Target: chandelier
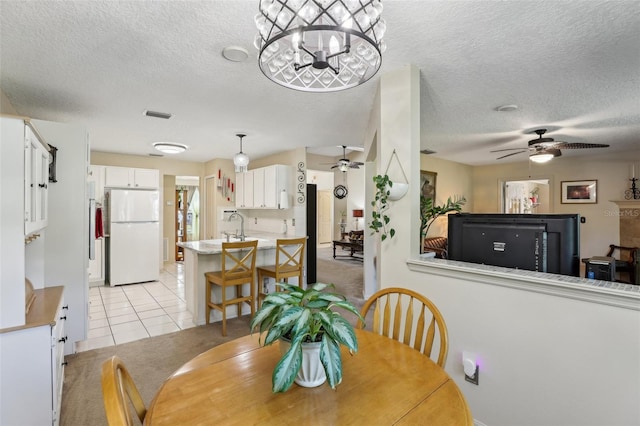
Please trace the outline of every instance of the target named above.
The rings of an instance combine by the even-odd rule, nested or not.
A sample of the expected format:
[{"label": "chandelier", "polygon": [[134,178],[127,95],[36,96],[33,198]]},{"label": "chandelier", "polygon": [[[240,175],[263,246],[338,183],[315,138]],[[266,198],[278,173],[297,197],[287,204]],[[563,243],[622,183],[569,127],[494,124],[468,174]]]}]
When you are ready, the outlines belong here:
[{"label": "chandelier", "polygon": [[247,135],[243,134],[236,134],[236,136],[240,138],[240,152],[236,153],[233,158],[234,163],[235,167],[235,172],[247,172],[247,167],[249,163],[249,158],[242,150],[242,139]]},{"label": "chandelier", "polygon": [[381,0],[261,0],[255,20],[259,33],[255,39],[255,45],[259,52],[259,66],[264,75],[276,83],[292,89],[311,92],[329,92],[347,89],[363,83],[375,75],[381,65],[381,54],[385,49],[383,38],[387,25],[380,15],[383,8]]}]

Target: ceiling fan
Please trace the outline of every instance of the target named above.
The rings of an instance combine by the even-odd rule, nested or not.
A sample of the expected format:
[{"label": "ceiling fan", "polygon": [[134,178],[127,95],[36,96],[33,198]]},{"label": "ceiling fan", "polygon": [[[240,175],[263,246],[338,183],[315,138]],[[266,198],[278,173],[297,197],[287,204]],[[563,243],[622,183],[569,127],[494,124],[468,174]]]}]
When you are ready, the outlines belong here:
[{"label": "ceiling fan", "polygon": [[601,144],[583,143],[579,142],[575,143],[556,141],[552,138],[542,136],[547,132],[547,129],[538,129],[534,131],[538,135],[538,139],[529,140],[527,148],[518,148],[495,150],[489,152],[519,151],[496,158],[501,159],[529,151],[529,156],[530,160],[539,163],[549,162],[552,158],[562,156],[561,149],[608,148],[609,144]]},{"label": "ceiling fan", "polygon": [[[364,163],[362,162],[352,161],[346,158],[346,152],[347,146],[342,145],[343,153],[343,158],[339,159],[336,163],[324,163],[327,164],[333,164],[331,169],[338,169],[343,172],[347,172],[349,168],[354,169],[359,169]],[[350,149],[357,150],[362,150],[357,147],[349,147]]]}]

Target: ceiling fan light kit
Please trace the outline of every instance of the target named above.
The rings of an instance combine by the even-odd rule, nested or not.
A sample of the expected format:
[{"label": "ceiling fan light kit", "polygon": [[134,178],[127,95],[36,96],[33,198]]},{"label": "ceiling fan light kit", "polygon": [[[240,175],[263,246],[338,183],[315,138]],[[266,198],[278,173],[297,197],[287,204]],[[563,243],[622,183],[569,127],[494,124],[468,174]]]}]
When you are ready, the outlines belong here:
[{"label": "ceiling fan light kit", "polygon": [[339,159],[336,163],[332,165],[331,169],[337,169],[344,173],[351,169],[358,169],[364,164],[363,162],[353,161],[349,160],[346,156],[346,146],[342,144],[343,154],[343,158]]},{"label": "ceiling fan light kit", "polygon": [[254,17],[258,32],[254,43],[259,52],[258,58],[259,66],[264,75],[276,83],[291,89],[310,92],[330,92],[343,90],[360,85],[375,75],[381,66],[382,54],[386,48],[383,39],[387,23],[380,17],[383,9],[381,0],[259,0],[259,13]]},{"label": "ceiling fan light kit", "polygon": [[610,146],[607,144],[598,144],[577,142],[573,143],[560,141],[556,141],[552,138],[543,136],[547,131],[547,129],[538,129],[534,131],[538,135],[538,139],[529,140],[527,148],[512,148],[496,150],[490,152],[518,151],[496,158],[501,159],[526,152],[530,152],[529,159],[536,163],[545,163],[554,158],[562,155],[561,149],[574,149],[597,148],[605,148]]},{"label": "ceiling fan light kit", "polygon": [[555,157],[554,156],[553,154],[541,152],[542,153],[535,153],[529,156],[530,160],[536,163],[540,164],[548,162]]}]

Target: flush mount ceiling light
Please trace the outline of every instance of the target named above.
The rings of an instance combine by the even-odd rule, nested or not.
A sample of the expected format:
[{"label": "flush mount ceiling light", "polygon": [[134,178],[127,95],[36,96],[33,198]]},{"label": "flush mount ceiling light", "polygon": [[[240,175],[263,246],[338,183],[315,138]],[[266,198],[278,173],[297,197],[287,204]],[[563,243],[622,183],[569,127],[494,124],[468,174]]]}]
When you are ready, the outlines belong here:
[{"label": "flush mount ceiling light", "polygon": [[255,20],[259,33],[255,39],[255,45],[259,52],[258,60],[261,71],[271,80],[281,85],[292,89],[311,92],[331,92],[347,89],[362,84],[375,75],[381,65],[381,55],[385,48],[383,37],[386,30],[386,23],[380,16],[383,8],[381,0],[261,0]]},{"label": "flush mount ceiling light", "polygon": [[235,172],[245,172],[248,170],[247,167],[249,163],[249,158],[242,150],[242,139],[247,135],[243,134],[236,134],[236,136],[240,138],[240,152],[234,155],[233,159],[235,167]]},{"label": "flush mount ceiling light", "polygon": [[182,144],[162,142],[153,143],[153,147],[157,150],[167,154],[178,154],[187,150],[187,146]]}]

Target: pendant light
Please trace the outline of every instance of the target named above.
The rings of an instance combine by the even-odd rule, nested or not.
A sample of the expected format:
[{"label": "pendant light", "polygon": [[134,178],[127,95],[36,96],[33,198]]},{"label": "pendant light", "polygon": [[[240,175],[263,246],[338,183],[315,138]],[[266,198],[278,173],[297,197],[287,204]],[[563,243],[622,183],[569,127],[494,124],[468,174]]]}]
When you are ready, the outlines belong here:
[{"label": "pendant light", "polygon": [[383,37],[386,30],[386,23],[381,17],[383,7],[381,0],[259,0],[259,13],[254,17],[258,32],[254,44],[259,51],[258,58],[259,67],[265,76],[276,83],[291,89],[309,92],[334,92],[358,86],[373,77],[380,68],[385,44]]},{"label": "pendant light", "polygon": [[236,136],[240,138],[240,152],[234,155],[233,162],[234,160],[235,170],[237,172],[247,172],[248,168],[249,161],[249,157],[242,151],[242,139],[247,135],[243,134],[236,134]]}]

